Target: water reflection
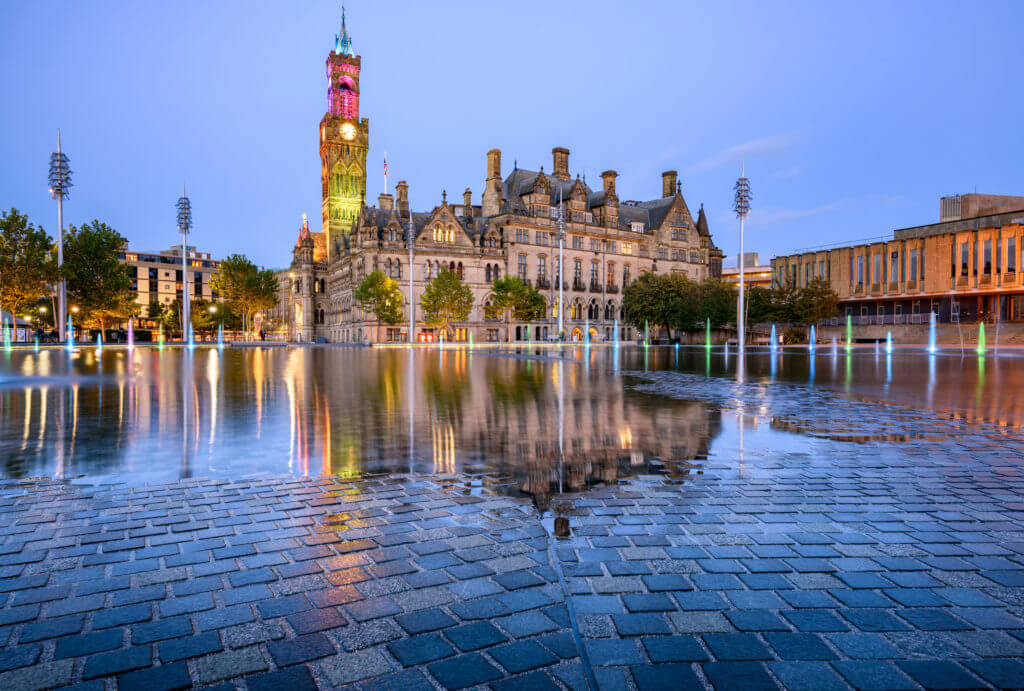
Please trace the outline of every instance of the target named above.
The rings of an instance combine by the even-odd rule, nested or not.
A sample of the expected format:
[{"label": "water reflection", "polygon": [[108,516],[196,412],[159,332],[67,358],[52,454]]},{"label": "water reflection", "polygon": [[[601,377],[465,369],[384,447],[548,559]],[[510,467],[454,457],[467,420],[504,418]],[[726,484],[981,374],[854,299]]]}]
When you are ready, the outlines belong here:
[{"label": "water reflection", "polygon": [[[334,348],[156,350],[143,348],[11,353],[0,364],[0,470],[4,477],[91,477],[162,481],[185,477],[279,474],[353,476],[378,473],[480,474],[490,482],[540,497],[653,472],[682,481],[710,457],[743,467],[750,438],[762,441],[768,429],[817,440],[900,442],[937,436],[926,430],[891,429],[898,417],[865,420],[844,402],[865,401],[947,414],[955,419],[991,422],[1017,428],[1024,419],[1023,403],[1014,393],[1024,381],[1024,358],[1002,356],[986,371],[985,360],[902,351],[885,354],[884,370],[877,351],[846,352],[843,366],[816,368],[813,353],[750,348],[735,358],[723,348],[593,347],[499,351],[441,348],[429,350]],[[633,383],[638,372],[656,383],[672,372],[688,375],[685,386],[665,397],[642,391]],[[738,438],[722,446],[723,416],[736,415]]]}]

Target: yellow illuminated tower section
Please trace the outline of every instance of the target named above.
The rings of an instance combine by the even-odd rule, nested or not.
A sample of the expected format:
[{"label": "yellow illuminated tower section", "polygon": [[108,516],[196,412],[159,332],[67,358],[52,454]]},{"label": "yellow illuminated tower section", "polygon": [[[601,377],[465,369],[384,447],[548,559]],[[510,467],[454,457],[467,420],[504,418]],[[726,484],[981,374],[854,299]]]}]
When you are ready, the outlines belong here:
[{"label": "yellow illuminated tower section", "polygon": [[336,35],[334,49],[329,53],[326,63],[328,83],[328,110],[321,121],[319,134],[322,171],[322,229],[326,237],[328,258],[334,258],[336,243],[350,231],[365,200],[366,186],[366,163],[368,147],[368,119],[359,117],[359,81],[362,59],[354,54],[346,27],[343,7],[340,34]]}]

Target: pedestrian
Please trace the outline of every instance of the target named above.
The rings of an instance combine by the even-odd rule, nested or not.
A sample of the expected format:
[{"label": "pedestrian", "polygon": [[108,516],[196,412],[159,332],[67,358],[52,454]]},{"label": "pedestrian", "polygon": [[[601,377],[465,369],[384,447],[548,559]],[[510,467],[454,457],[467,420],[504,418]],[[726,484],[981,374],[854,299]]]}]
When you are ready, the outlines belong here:
[{"label": "pedestrian", "polygon": [[259,332],[260,340],[265,342],[265,338],[266,334],[265,330],[261,328]]}]

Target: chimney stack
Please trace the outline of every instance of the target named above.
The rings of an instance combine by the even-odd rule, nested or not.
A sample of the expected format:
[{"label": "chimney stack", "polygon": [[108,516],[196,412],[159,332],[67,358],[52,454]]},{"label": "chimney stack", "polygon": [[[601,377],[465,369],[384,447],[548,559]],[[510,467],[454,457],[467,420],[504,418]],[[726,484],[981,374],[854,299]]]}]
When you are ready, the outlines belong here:
[{"label": "chimney stack", "polygon": [[613,170],[607,170],[600,174],[603,181],[603,189],[606,191],[615,192],[615,184],[617,176],[617,172]]},{"label": "chimney stack", "polygon": [[569,173],[569,150],[563,147],[556,147],[552,149],[553,161],[553,169],[552,174],[554,177],[567,182],[571,179]]},{"label": "chimney stack", "polygon": [[481,212],[483,217],[491,217],[497,215],[501,207],[502,200],[501,155],[501,150],[496,148],[487,152],[487,176],[482,197]]},{"label": "chimney stack", "polygon": [[408,214],[409,212],[408,185],[406,181],[402,180],[396,184],[396,208],[399,215]]},{"label": "chimney stack", "polygon": [[676,192],[677,171],[673,170],[662,172],[663,187],[662,196],[663,197],[675,196]]},{"label": "chimney stack", "polygon": [[392,195],[388,193],[381,193],[378,198],[378,207],[382,210],[392,210],[394,207],[394,199]]},{"label": "chimney stack", "polygon": [[467,187],[464,192],[464,215],[468,216],[472,215],[472,194],[471,189]]}]

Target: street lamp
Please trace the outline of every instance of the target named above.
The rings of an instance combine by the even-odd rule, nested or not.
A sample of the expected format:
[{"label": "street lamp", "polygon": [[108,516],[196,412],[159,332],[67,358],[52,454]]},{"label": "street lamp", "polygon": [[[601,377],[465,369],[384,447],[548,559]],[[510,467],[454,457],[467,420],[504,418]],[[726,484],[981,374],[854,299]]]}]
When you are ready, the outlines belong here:
[{"label": "street lamp", "polygon": [[745,175],[745,163],[741,168],[741,176],[737,181],[735,187],[735,197],[733,207],[740,221],[739,280],[738,313],[737,317],[738,333],[738,344],[741,352],[745,346],[744,280],[744,221],[749,212],[751,195],[749,179]]},{"label": "street lamp", "polygon": [[[60,132],[58,129],[57,152],[51,152],[49,174],[49,191],[51,195],[57,202],[57,209],[59,233],[57,248],[58,268],[63,265],[63,222],[62,203],[72,185],[70,177],[71,173],[68,156],[62,152]],[[59,340],[63,342],[66,317],[66,282],[62,276],[59,284],[58,295],[58,310],[57,331]]]},{"label": "street lamp", "polygon": [[559,190],[559,205],[557,222],[559,247],[558,282],[558,319],[556,339],[560,342],[562,341],[564,304],[563,299],[564,263],[565,222],[564,217],[564,209],[562,197],[562,190],[560,185]]},{"label": "street lamp", "polygon": [[187,235],[190,231],[192,226],[192,216],[190,200],[185,193],[185,185],[183,181],[183,190],[182,195],[176,203],[178,228],[182,235],[182,314],[183,340],[188,340],[191,346],[190,313],[190,306],[188,286],[187,261]]},{"label": "street lamp", "polygon": [[408,269],[409,279],[409,343],[411,347],[414,342],[414,301],[413,284],[414,262],[414,224],[411,209],[410,210],[407,234],[409,257],[409,265]]}]

